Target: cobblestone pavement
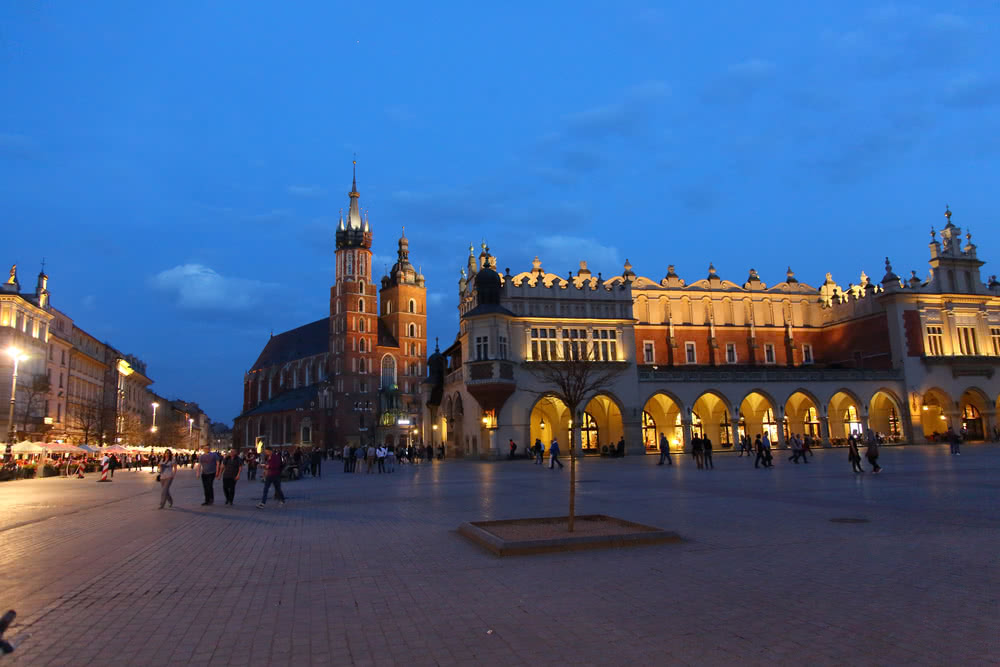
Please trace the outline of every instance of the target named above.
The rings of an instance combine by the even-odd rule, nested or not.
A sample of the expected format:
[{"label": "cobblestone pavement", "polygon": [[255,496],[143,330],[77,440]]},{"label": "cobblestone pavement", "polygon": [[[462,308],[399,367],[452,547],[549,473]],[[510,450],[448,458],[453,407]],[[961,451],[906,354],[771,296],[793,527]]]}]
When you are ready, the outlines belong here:
[{"label": "cobblestone pavement", "polygon": [[[794,465],[779,457],[773,470],[755,469],[749,459],[718,453],[715,471],[698,471],[689,457],[672,467],[657,467],[655,457],[581,461],[577,505],[579,513],[605,513],[677,531],[686,539],[683,544],[498,559],[456,535],[462,521],[565,513],[569,470],[553,471],[522,461],[489,464],[453,461],[398,468],[393,475],[344,475],[337,463],[326,462],[324,477],[287,484],[288,506],[254,509],[262,485],[241,480],[235,507],[218,504],[201,508],[199,483],[188,469],[174,485],[175,509],[158,511],[158,488],[151,474],[119,471],[113,484],[58,478],[0,484],[0,560],[5,566],[4,605],[17,609],[20,618],[10,634],[30,634],[8,662],[35,665],[182,664],[240,665],[669,664],[988,664],[1000,661],[1000,519],[998,509],[1000,446],[964,446],[961,458],[949,456],[945,447],[884,448],[882,474],[852,475],[845,450],[819,451],[809,465]],[[833,518],[866,518],[868,523],[834,523]]]}]

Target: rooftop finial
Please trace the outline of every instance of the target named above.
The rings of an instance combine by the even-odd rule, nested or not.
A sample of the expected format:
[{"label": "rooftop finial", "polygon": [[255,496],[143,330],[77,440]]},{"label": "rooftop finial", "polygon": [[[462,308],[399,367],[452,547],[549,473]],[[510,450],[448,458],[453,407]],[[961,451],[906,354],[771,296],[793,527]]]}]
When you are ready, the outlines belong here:
[{"label": "rooftop finial", "polygon": [[354,159],[352,162],[352,193],[357,193],[356,182],[356,166],[357,162],[356,157],[356,152],[354,155]]},{"label": "rooftop finial", "polygon": [[936,231],[933,225],[932,225],[930,231],[930,235],[932,240],[932,244],[936,242]]}]

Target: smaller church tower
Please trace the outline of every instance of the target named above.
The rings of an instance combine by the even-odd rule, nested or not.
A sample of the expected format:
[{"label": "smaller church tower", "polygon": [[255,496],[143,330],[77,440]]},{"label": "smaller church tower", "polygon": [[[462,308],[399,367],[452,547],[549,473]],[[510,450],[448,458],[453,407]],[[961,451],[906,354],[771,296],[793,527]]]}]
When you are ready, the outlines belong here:
[{"label": "smaller church tower", "polygon": [[426,339],[426,292],[424,276],[410,263],[408,241],[404,230],[398,242],[397,261],[392,267],[388,275],[382,278],[380,317],[383,328],[398,344],[399,363],[396,369],[397,385],[405,403],[410,403],[418,398],[420,384],[424,375],[423,360],[427,358]]},{"label": "smaller church tower", "polygon": [[336,431],[341,434],[357,432],[358,428],[368,428],[371,424],[366,422],[368,412],[373,413],[377,387],[377,369],[375,363],[378,327],[377,314],[377,290],[371,279],[372,234],[367,218],[361,214],[356,179],[356,160],[352,188],[349,194],[349,209],[346,222],[342,213],[336,233],[336,269],[335,284],[331,287],[330,310],[330,365],[329,374],[340,397]]}]

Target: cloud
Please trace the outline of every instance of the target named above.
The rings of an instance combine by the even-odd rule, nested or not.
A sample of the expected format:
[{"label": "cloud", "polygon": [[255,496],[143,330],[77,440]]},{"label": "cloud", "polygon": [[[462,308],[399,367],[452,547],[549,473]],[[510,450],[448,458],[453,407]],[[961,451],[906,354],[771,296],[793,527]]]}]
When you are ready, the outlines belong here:
[{"label": "cloud", "polygon": [[277,285],[257,280],[225,277],[209,267],[199,264],[183,264],[160,272],[149,280],[152,287],[173,297],[176,306],[180,309],[202,311],[210,310],[241,311],[249,310],[261,302],[262,298],[276,290]]},{"label": "cloud", "polygon": [[952,81],[946,88],[944,102],[951,106],[969,108],[993,106],[1000,103],[1000,79],[995,77],[987,78],[974,74],[966,74]]},{"label": "cloud", "polygon": [[36,144],[30,137],[18,134],[0,133],[0,159],[21,160],[31,160],[39,157],[39,150]]},{"label": "cloud", "polygon": [[594,140],[615,136],[632,136],[641,131],[643,121],[647,115],[652,104],[669,94],[669,86],[663,81],[651,80],[633,86],[625,90],[619,101],[564,115],[565,130],[562,134],[564,138],[583,138]]},{"label": "cloud", "polygon": [[618,248],[602,245],[592,238],[563,235],[552,235],[538,238],[532,247],[537,249],[537,253],[546,269],[559,275],[565,275],[569,269],[577,270],[580,260],[588,261],[588,266],[595,274],[600,270],[618,272],[623,264]]},{"label": "cloud", "polygon": [[427,295],[427,303],[432,306],[439,306],[446,303],[448,298],[447,294],[443,292],[429,292]]},{"label": "cloud", "polygon": [[319,185],[290,185],[286,187],[286,192],[292,196],[304,198],[321,198],[327,196],[327,191]]},{"label": "cloud", "polygon": [[707,102],[722,104],[738,104],[745,103],[772,80],[776,69],[775,65],[769,61],[758,59],[753,59],[732,65],[721,75],[707,85],[702,95],[703,99]]}]

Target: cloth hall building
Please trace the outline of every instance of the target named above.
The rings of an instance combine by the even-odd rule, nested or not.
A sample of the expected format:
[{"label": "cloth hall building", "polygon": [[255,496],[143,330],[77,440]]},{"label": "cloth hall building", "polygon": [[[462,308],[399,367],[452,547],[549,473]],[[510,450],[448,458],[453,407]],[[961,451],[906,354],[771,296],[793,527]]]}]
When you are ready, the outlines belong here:
[{"label": "cloth hall building", "polygon": [[347,218],[342,215],[336,233],[335,282],[330,291],[329,316],[271,337],[244,378],[243,411],[234,422],[234,442],[238,447],[299,446],[339,449],[346,445],[381,443],[398,445],[411,443],[418,435],[420,385],[425,373],[426,345],[426,293],[424,276],[409,262],[408,239],[403,235],[398,242],[397,261],[377,286],[372,279],[372,231],[367,216],[362,214],[355,177],[350,193]]},{"label": "cloth hall building", "polygon": [[428,358],[428,376],[423,387],[423,438],[446,445],[450,455],[490,459],[506,455],[509,439],[521,446],[539,439],[547,446],[554,436],[567,448],[572,417],[562,402],[548,395],[531,365],[553,363],[582,354],[620,372],[608,386],[590,397],[576,417],[583,454],[598,454],[624,437],[627,453],[655,452],[661,432],[676,451],[687,447],[694,435],[708,436],[719,448],[766,431],[782,447],[791,433],[809,434],[825,445],[842,445],[850,434],[878,433],[889,441],[922,442],[936,439],[950,427],[972,440],[995,439],[1000,383],[1000,284],[994,276],[983,282],[976,247],[946,213],[946,223],[939,235],[932,230],[928,275],[897,276],[887,257],[884,276],[841,287],[829,275],[818,288],[799,281],[790,268],[783,283],[767,286],[753,269],[741,283],[722,278],[711,265],[705,277],[687,283],[669,266],[662,280],[639,276],[626,261],[622,274],[607,278],[590,273],[584,262],[566,278],[545,270],[537,257],[530,271],[500,274],[486,246],[477,258],[472,249],[458,286],[460,326],[454,343]]}]

